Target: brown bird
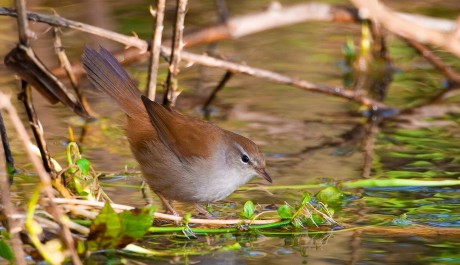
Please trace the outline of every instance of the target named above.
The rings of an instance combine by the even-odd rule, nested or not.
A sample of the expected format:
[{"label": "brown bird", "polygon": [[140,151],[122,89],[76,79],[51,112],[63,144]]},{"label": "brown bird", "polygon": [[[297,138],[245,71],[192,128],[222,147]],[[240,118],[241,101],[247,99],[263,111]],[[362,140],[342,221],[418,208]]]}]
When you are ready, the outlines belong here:
[{"label": "brown bird", "polygon": [[199,210],[204,210],[196,203],[207,203],[224,199],[241,186],[256,176],[260,176],[272,183],[271,177],[265,171],[265,160],[257,145],[249,139],[196,118],[184,115],[168,107],[164,107],[142,95],[126,72],[110,52],[101,47],[99,52],[87,46],[82,57],[83,65],[90,79],[94,85],[115,100],[127,117],[126,134],[130,144],[131,151],[139,164],[145,180],[162,201],[166,209],[177,215],[177,213],[167,200],[173,200],[195,203]]}]

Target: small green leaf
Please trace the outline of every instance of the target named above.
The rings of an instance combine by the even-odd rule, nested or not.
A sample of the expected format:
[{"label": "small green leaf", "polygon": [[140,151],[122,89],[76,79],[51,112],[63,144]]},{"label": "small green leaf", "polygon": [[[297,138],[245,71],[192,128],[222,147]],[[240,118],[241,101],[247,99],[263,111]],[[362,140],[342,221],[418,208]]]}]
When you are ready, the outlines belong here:
[{"label": "small green leaf", "polygon": [[93,221],[90,227],[90,232],[88,237],[86,246],[88,251],[94,250],[98,250],[114,248],[118,245],[117,239],[120,233],[121,229],[121,223],[120,219],[116,213],[111,206],[107,201],[106,203],[97,216]]},{"label": "small green leaf", "polygon": [[81,158],[77,160],[76,159],[75,163],[79,168],[83,176],[87,176],[89,175],[90,167],[90,162],[89,160],[84,158]]},{"label": "small green leaf", "polygon": [[255,209],[255,207],[252,201],[248,201],[244,204],[243,213],[242,211],[241,216],[247,219],[252,219],[250,218],[254,215]]},{"label": "small green leaf", "polygon": [[279,207],[277,211],[279,216],[283,219],[291,219],[293,215],[292,216],[291,207],[285,204],[280,206]]},{"label": "small green leaf", "polygon": [[330,206],[334,206],[339,205],[342,203],[344,196],[342,192],[338,188],[333,186],[330,186],[323,189],[316,194],[316,197],[318,201]]},{"label": "small green leaf", "polygon": [[0,242],[0,256],[11,263],[12,263],[14,259],[14,255],[9,245],[8,245],[4,239],[1,239]]}]

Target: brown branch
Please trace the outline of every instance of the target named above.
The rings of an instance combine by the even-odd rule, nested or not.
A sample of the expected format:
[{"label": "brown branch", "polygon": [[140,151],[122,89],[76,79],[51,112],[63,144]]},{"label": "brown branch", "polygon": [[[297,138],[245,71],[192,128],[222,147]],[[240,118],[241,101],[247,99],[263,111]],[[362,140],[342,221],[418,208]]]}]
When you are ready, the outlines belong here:
[{"label": "brown branch", "polygon": [[[61,66],[65,71],[69,79],[73,89],[79,100],[84,110],[91,116],[92,112],[88,103],[80,88],[76,77],[72,70],[72,67],[63,47],[60,35],[59,28],[55,27],[54,26],[53,31],[54,43],[55,51],[58,57]],[[88,116],[87,119],[91,119]]]},{"label": "brown branch", "polygon": [[187,4],[188,0],[177,0],[176,13],[176,22],[174,26],[174,30],[173,39],[171,46],[170,58],[169,62],[168,73],[166,84],[166,90],[164,95],[163,104],[167,106],[171,106],[175,105],[176,98],[180,92],[178,92],[178,81],[177,77],[179,73],[179,66],[181,59],[181,52],[183,48],[183,43],[182,39],[183,35],[185,17]]},{"label": "brown branch", "polygon": [[54,172],[54,167],[51,161],[51,157],[47,148],[46,142],[44,138],[43,131],[39,121],[33,104],[31,86],[25,81],[21,81],[21,91],[18,97],[20,101],[22,101],[24,105],[31,129],[33,133],[37,146],[39,149],[43,164],[46,172],[50,173]]},{"label": "brown branch", "polygon": [[19,43],[25,46],[29,46],[29,32],[27,16],[26,5],[25,0],[16,0],[15,2],[17,10],[18,15],[17,16],[17,21],[19,37]]},{"label": "brown branch", "polygon": [[150,56],[148,76],[147,95],[151,100],[155,101],[156,87],[159,64],[160,54],[160,50],[162,39],[162,34],[164,26],[163,23],[165,7],[165,0],[157,0],[157,7],[155,13],[155,24],[154,33],[152,37],[150,48]]},{"label": "brown branch", "polygon": [[[199,55],[187,52],[182,52],[182,59],[195,63],[211,67],[221,68],[234,73],[239,73],[287,85],[290,85],[306,91],[312,91],[335,96],[351,100],[367,106],[372,106],[384,108],[389,108],[385,104],[369,98],[361,94],[358,94],[353,91],[339,87],[335,87],[313,83],[303,80],[291,77],[274,72],[241,64],[233,63],[211,57],[204,55]],[[168,55],[170,50],[166,47],[162,47],[162,51]]]},{"label": "brown branch", "polygon": [[460,74],[459,74],[453,70],[450,66],[446,65],[442,60],[426,47],[418,42],[408,38],[403,38],[406,42],[416,50],[422,56],[429,62],[452,82],[456,84],[460,84]]},{"label": "brown branch", "polygon": [[[55,15],[46,15],[28,11],[27,14],[28,19],[32,21],[46,23],[46,24],[56,26],[73,29],[92,34],[127,45],[129,47],[137,47],[143,52],[147,51],[148,46],[147,42],[136,37],[128,36],[83,23],[71,20]],[[16,17],[17,15],[16,10],[12,8],[0,7],[0,15],[3,15]]]},{"label": "brown branch", "polygon": [[62,233],[61,235],[67,249],[69,250],[73,263],[78,265],[82,264],[75,249],[74,242],[70,231],[66,221],[64,221],[62,213],[58,206],[52,201],[54,198],[53,190],[50,177],[43,166],[39,161],[32,149],[32,144],[27,134],[26,130],[19,117],[13,105],[11,104],[10,97],[0,92],[0,108],[7,112],[15,129],[25,148],[27,154],[34,167],[34,168],[38,175],[43,186],[43,190],[46,195],[51,201],[50,205],[51,213],[56,222],[60,225]]},{"label": "brown branch", "polygon": [[212,102],[216,97],[219,92],[223,89],[226,84],[233,75],[233,73],[229,71],[227,71],[219,83],[212,92],[206,101],[203,106],[203,109],[206,115],[208,116],[209,112],[209,107]]},{"label": "brown branch", "polygon": [[15,167],[14,166],[14,159],[10,148],[7,134],[2,114],[0,111],[0,132],[2,143],[2,145],[4,152],[6,167],[7,175],[10,176],[11,180],[9,181],[12,181],[12,176],[16,171]]},{"label": "brown branch", "polygon": [[460,58],[460,41],[454,36],[456,31],[449,32],[449,34],[432,29],[408,20],[386,7],[380,2],[376,0],[350,0],[360,11],[360,15],[364,18],[369,18],[379,23],[388,30],[395,34],[404,38],[412,39],[420,42],[437,46],[442,48]]}]

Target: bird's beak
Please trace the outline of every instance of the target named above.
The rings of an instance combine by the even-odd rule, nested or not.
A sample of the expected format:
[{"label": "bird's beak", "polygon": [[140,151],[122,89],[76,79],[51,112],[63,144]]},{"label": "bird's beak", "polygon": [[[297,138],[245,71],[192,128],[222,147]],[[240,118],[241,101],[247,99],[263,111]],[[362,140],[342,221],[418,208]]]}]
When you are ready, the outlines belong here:
[{"label": "bird's beak", "polygon": [[272,179],[271,178],[265,170],[266,169],[261,168],[263,169],[257,169],[258,174],[269,182],[272,183]]}]

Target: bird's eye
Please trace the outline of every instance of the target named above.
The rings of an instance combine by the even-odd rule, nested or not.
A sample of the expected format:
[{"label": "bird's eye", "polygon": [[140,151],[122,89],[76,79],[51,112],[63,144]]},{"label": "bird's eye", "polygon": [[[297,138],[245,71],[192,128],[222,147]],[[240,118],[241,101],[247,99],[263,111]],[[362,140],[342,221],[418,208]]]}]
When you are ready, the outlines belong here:
[{"label": "bird's eye", "polygon": [[244,155],[241,156],[241,160],[243,163],[247,164],[250,160],[248,156],[244,154]]}]

